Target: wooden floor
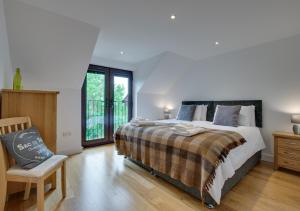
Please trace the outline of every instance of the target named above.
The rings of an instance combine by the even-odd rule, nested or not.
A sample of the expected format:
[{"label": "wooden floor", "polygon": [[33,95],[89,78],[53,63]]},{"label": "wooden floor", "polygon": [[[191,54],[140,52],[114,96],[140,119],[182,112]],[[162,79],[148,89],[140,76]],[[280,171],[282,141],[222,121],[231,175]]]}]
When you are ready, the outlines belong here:
[{"label": "wooden floor", "polygon": [[[60,187],[48,194],[46,200],[46,210],[81,211],[100,211],[104,210],[115,211],[145,211],[156,210],[165,211],[169,210],[173,211],[194,210],[209,210],[202,206],[201,202],[162,180],[151,175],[147,172],[116,153],[113,145],[99,147],[85,150],[79,155],[72,156],[67,163],[68,190],[66,200],[60,201],[61,194]],[[285,211],[300,210],[300,175],[285,171],[273,171],[272,166],[265,163],[261,163],[253,170],[231,191],[224,197],[221,204],[214,210],[239,210],[243,211],[248,210],[276,210]],[[29,201],[22,201],[22,194],[10,196],[6,209],[14,211],[21,210],[36,210],[35,191],[32,191]]]}]

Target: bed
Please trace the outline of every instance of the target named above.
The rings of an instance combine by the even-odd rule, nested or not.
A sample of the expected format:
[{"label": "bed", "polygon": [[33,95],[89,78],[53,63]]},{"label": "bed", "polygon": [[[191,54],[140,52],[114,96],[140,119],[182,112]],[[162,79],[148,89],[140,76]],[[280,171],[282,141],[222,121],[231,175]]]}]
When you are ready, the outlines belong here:
[{"label": "bed", "polygon": [[[213,178],[209,185],[205,184],[206,191],[201,192],[198,186],[187,182],[180,177],[176,177],[168,171],[162,170],[161,166],[151,165],[139,156],[132,156],[134,146],[127,149],[126,153],[120,149],[120,140],[123,139],[125,144],[131,141],[130,137],[123,136],[121,139],[116,133],[116,143],[119,154],[123,154],[135,163],[176,186],[186,192],[202,200],[203,203],[208,207],[212,208],[221,203],[221,198],[249,172],[261,159],[261,150],[266,148],[260,133],[259,127],[262,127],[262,101],[258,100],[245,101],[183,101],[182,105],[207,105],[207,121],[193,121],[188,123],[205,128],[208,130],[224,132],[224,136],[229,135],[226,133],[238,134],[246,141],[239,144],[234,143],[236,146],[231,148],[214,170]],[[251,105],[255,105],[255,119],[256,127],[249,127],[245,126],[233,127],[215,125],[211,123],[217,105],[242,105],[246,106]],[[186,121],[174,120],[162,120],[163,123],[183,123]],[[199,159],[195,158],[195,161],[200,162]],[[201,163],[204,167],[207,164]],[[169,150],[167,146],[165,150]]]}]

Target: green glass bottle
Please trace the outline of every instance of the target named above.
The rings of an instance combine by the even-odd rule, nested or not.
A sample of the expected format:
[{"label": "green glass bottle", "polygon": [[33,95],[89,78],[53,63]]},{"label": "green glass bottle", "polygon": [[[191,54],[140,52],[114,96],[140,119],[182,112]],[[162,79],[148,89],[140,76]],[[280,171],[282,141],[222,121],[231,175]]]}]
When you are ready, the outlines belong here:
[{"label": "green glass bottle", "polygon": [[13,89],[16,90],[21,90],[22,86],[21,88],[22,85],[21,82],[22,84],[22,79],[20,71],[20,68],[16,68],[16,72],[14,76],[13,83]]}]

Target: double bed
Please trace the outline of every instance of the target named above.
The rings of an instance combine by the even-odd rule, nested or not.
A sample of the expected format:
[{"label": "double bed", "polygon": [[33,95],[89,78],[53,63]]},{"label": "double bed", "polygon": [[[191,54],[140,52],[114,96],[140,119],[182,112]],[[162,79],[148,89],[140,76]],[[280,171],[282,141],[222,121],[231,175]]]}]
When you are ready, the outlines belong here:
[{"label": "double bed", "polygon": [[[210,147],[205,150],[201,149],[198,157],[193,155],[193,161],[192,165],[187,165],[185,161],[183,166],[178,160],[183,158],[177,158],[175,154],[176,149],[173,145],[167,146],[167,142],[177,141],[181,137],[169,135],[172,132],[165,132],[160,128],[154,128],[148,130],[159,131],[162,137],[170,136],[165,142],[157,136],[152,135],[148,136],[144,128],[132,127],[128,124],[118,129],[115,135],[115,140],[117,148],[119,154],[123,154],[135,163],[192,195],[202,200],[205,205],[211,208],[221,203],[221,198],[249,172],[261,159],[261,150],[265,148],[265,145],[261,135],[259,127],[262,127],[262,101],[258,100],[253,100],[249,101],[183,101],[181,105],[207,105],[206,121],[192,121],[188,123],[198,127],[205,128],[208,133],[213,132],[211,136],[221,141],[227,140],[221,140],[219,136],[236,137],[231,140],[231,143],[227,145],[227,149],[218,155],[219,161],[213,163],[212,167],[202,160],[209,159],[206,155],[217,149]],[[239,105],[246,106],[255,105],[255,121],[256,127],[244,126],[235,127],[216,125],[212,122],[217,105]],[[191,166],[201,173],[188,175],[188,177],[196,175],[206,179],[202,182],[200,178],[198,182],[190,183],[189,180],[182,175],[177,176],[176,171],[165,170],[169,166],[175,166],[189,173]],[[147,137],[153,146],[159,144],[150,156],[150,162],[145,159],[145,141]],[[160,123],[165,124],[184,124],[187,122],[173,119],[171,120],[161,120]],[[181,146],[186,140],[197,143],[190,138],[180,142]],[[169,154],[172,159],[165,161],[165,157]],[[178,147],[179,151],[177,154],[183,154],[182,148]],[[151,161],[151,157],[156,154],[156,160]],[[167,167],[158,162],[163,161]],[[213,140],[205,140],[208,143]],[[209,173],[210,171],[211,175],[205,175]],[[199,135],[198,139],[203,136]],[[141,140],[144,144],[140,144]],[[196,165],[198,161],[200,165]],[[198,170],[201,166],[202,170]],[[208,169],[208,173],[204,170]],[[195,169],[192,169],[194,174]]]}]

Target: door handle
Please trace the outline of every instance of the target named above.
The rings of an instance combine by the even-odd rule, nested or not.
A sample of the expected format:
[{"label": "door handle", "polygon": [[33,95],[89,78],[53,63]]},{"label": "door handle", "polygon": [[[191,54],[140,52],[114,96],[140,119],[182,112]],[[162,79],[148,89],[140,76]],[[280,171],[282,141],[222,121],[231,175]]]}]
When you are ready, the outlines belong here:
[{"label": "door handle", "polygon": [[114,100],[111,100],[110,106],[113,110],[114,106]]},{"label": "door handle", "polygon": [[110,107],[110,102],[107,98],[105,101],[105,107],[108,108]]}]

